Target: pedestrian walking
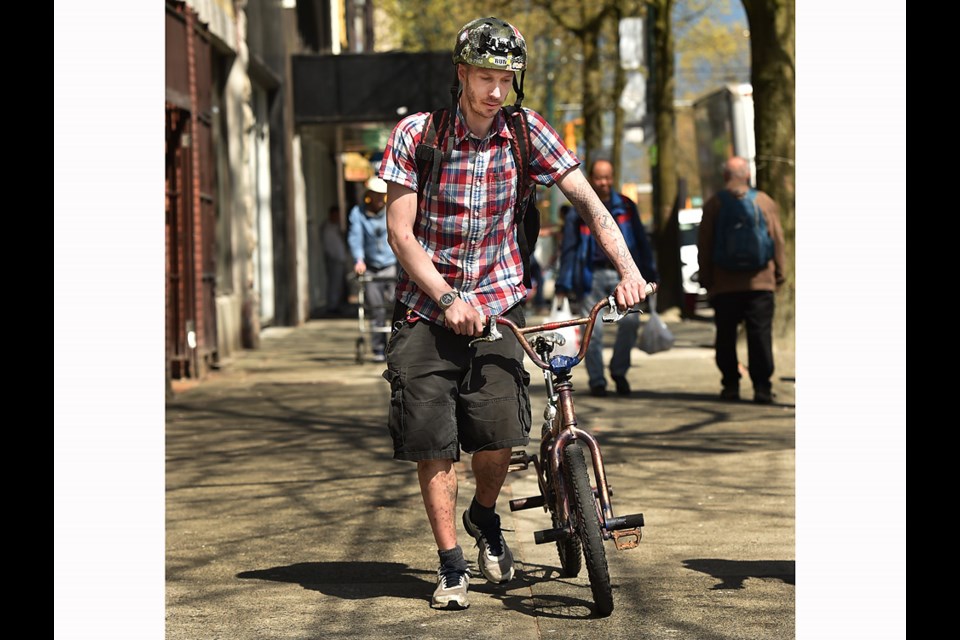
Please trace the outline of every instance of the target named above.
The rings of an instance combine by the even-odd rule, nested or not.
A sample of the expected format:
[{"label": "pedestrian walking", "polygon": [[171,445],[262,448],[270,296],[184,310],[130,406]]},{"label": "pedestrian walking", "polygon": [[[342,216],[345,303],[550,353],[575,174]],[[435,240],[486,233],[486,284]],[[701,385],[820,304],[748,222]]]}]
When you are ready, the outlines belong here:
[{"label": "pedestrian walking", "polygon": [[704,205],[698,240],[699,281],[705,288],[713,310],[716,330],[715,359],[721,374],[721,399],[740,400],[740,365],[737,354],[738,327],[743,323],[746,329],[748,360],[747,370],[752,383],[755,402],[765,404],[773,403],[772,376],[774,369],[772,334],[776,290],[785,280],[785,246],[778,205],[765,192],[751,188],[749,163],[743,157],[732,157],[724,165],[725,188],[710,198]]},{"label": "pedestrian walking", "polygon": [[[363,203],[353,207],[350,213],[348,239],[351,252],[355,261],[354,270],[357,276],[369,275],[371,279],[365,286],[365,302],[370,308],[372,327],[386,327],[388,303],[394,298],[395,279],[397,274],[396,259],[387,239],[386,204],[387,184],[376,175],[367,180]],[[386,332],[374,331],[371,340],[374,360],[383,362],[385,358]]]},{"label": "pedestrian walking", "polygon": [[[569,211],[564,221],[564,231],[558,276],[555,285],[555,294],[560,302],[572,292],[580,302],[581,309],[588,310],[613,292],[619,281],[619,274],[613,263],[599,247],[590,228],[575,211]],[[653,251],[636,205],[630,198],[614,189],[614,165],[606,158],[593,161],[588,173],[590,184],[614,219],[624,237],[631,255],[646,282],[659,282]],[[639,314],[631,314],[617,322],[617,333],[609,369],[618,395],[630,395],[631,389],[626,377],[631,364],[631,354],[636,343],[640,323]],[[603,323],[596,323],[588,346],[586,361],[590,394],[594,396],[607,396],[607,387],[603,359]]]}]

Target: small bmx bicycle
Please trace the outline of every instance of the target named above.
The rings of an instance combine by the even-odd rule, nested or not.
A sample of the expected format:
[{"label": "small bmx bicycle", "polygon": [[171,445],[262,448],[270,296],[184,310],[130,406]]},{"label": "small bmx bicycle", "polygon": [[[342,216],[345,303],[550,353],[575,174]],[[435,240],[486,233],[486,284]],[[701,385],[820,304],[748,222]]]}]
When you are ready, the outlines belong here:
[{"label": "small bmx bicycle", "polygon": [[[497,327],[505,327],[513,333],[533,363],[543,371],[547,399],[538,454],[529,455],[523,450],[512,451],[510,471],[526,470],[532,463],[537,473],[540,495],[509,501],[511,511],[541,507],[551,515],[552,528],[534,532],[535,544],[556,543],[563,576],[576,577],[585,563],[597,615],[609,616],[614,606],[604,542],[612,539],[618,550],[635,548],[641,540],[644,521],[642,513],[615,517],[611,501],[612,490],[607,480],[599,444],[593,436],[578,426],[573,398],[572,369],[584,359],[598,314],[606,310],[602,322],[615,323],[629,313],[642,313],[638,308],[620,312],[611,296],[595,305],[588,316],[521,328],[509,320],[498,316],[489,316],[486,335],[471,342],[496,341],[503,337]],[[575,356],[551,355],[555,346],[564,344],[565,338],[555,330],[572,326],[584,326],[579,352]],[[583,449],[584,444],[589,451],[594,483],[591,479]],[[647,295],[656,292],[655,284],[647,284]]]}]

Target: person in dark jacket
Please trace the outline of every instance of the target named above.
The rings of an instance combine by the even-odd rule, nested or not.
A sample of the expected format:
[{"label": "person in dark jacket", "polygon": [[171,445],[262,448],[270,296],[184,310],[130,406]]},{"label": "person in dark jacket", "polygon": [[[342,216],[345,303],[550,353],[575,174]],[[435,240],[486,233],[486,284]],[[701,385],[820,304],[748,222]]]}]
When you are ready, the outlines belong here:
[{"label": "person in dark jacket", "polygon": [[[605,254],[599,248],[589,228],[584,224],[575,210],[570,209],[565,218],[559,270],[555,285],[556,296],[560,302],[569,294],[577,298],[584,313],[588,312],[598,301],[610,295],[619,281],[619,275]],[[635,203],[627,197],[613,189],[613,164],[607,159],[597,159],[590,165],[588,176],[591,185],[614,219],[625,239],[627,246],[645,281],[657,283],[659,279],[650,242]],[[630,365],[631,351],[636,344],[639,325],[639,314],[630,314],[619,321],[613,354],[610,363],[610,373],[619,395],[629,395],[631,391],[626,375]],[[588,349],[586,360],[591,395],[603,397],[607,394],[602,352],[603,342],[602,323],[596,323]]]}]

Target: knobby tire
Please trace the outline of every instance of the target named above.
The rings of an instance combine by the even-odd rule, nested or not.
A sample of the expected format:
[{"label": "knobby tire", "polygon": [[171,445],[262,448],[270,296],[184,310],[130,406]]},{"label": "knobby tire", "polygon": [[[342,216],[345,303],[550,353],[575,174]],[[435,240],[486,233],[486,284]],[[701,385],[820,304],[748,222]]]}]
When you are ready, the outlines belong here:
[{"label": "knobby tire", "polygon": [[571,492],[570,499],[572,515],[575,519],[597,614],[603,616],[609,616],[613,609],[613,602],[611,584],[605,552],[601,524],[595,496],[591,484],[583,451],[577,443],[570,443],[563,451],[566,483]]},{"label": "knobby tire", "polygon": [[[561,575],[568,578],[577,577],[582,567],[582,560],[580,540],[576,534],[571,534],[555,541],[562,571]],[[554,529],[565,527],[567,523],[560,519],[560,505],[556,503],[557,497],[556,493],[551,486],[551,471],[547,472],[548,499],[552,506],[550,510],[551,518]],[[545,435],[550,430],[545,423],[541,436]]]},{"label": "knobby tire", "polygon": [[[579,538],[575,535],[570,535],[557,540],[556,544],[562,571],[561,576],[569,578],[576,577],[579,573],[582,567],[581,544]],[[555,529],[565,525],[559,518],[554,510],[551,514],[553,525]]]}]

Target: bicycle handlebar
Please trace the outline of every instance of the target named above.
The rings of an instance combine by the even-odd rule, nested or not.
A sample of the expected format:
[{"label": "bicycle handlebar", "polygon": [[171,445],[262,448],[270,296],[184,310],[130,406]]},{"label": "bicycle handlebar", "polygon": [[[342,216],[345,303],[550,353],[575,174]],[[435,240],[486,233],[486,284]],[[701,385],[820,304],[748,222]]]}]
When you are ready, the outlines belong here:
[{"label": "bicycle handlebar", "polygon": [[[610,296],[596,303],[588,316],[524,327],[519,327],[511,321],[498,315],[488,316],[486,335],[470,341],[470,347],[479,342],[493,342],[503,338],[497,326],[505,326],[516,336],[522,348],[537,366],[544,370],[570,369],[582,361],[586,353],[596,319],[600,312],[605,309],[609,310],[602,318],[603,322],[612,323],[618,321],[630,313],[643,313],[639,308],[633,308],[622,311],[618,308],[614,296]],[[553,331],[564,328],[585,325],[579,350],[576,356],[557,355],[552,357],[549,363],[543,361],[527,339],[526,335]],[[648,283],[645,289],[647,296],[657,292],[657,283]],[[563,344],[561,336],[557,335],[551,338],[555,344]]]}]

